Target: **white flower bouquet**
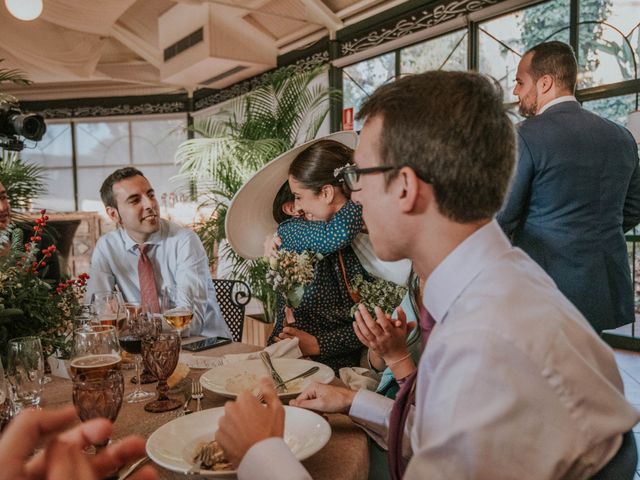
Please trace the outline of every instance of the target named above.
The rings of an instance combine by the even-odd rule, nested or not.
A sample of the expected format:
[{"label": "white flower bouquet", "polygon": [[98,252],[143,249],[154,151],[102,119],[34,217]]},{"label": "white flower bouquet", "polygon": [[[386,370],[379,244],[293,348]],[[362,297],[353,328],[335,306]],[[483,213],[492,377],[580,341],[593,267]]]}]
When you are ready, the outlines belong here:
[{"label": "white flower bouquet", "polygon": [[301,303],[304,292],[305,286],[311,283],[314,278],[315,266],[323,257],[319,254],[315,254],[305,251],[300,253],[284,250],[279,250],[276,255],[268,257],[266,260],[269,266],[266,276],[267,283],[272,286],[275,291],[283,295],[287,307],[294,308],[298,307]]}]

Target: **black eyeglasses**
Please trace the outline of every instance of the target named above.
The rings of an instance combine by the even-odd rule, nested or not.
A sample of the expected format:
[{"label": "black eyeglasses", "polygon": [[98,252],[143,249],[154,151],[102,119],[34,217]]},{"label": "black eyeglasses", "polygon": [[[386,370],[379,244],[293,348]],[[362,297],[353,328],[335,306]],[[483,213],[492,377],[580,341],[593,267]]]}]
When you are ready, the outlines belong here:
[{"label": "black eyeglasses", "polygon": [[348,189],[353,192],[362,190],[357,186],[361,175],[385,172],[398,169],[400,167],[386,166],[381,166],[365,168],[359,168],[354,165],[350,164],[334,170],[334,176],[344,182]]}]

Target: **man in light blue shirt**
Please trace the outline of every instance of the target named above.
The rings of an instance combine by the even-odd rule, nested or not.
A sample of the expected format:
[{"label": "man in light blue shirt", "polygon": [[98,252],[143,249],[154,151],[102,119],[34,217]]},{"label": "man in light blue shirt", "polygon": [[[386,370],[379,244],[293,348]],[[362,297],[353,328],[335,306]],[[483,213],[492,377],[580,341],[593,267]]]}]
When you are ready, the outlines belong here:
[{"label": "man in light blue shirt", "polygon": [[149,182],[139,170],[131,167],[125,167],[114,172],[105,180],[101,188],[101,197],[110,218],[118,225],[117,229],[100,238],[93,253],[86,296],[91,299],[92,293],[110,291],[117,285],[126,301],[139,303],[142,297],[139,276],[140,245],[145,245],[145,252],[153,268],[153,276],[155,280],[155,289],[159,295],[164,287],[174,285],[191,293],[193,300],[193,319],[187,331],[190,335],[221,336],[231,337],[221,313],[212,284],[207,256],[200,240],[194,232],[159,217],[159,207],[154,191]]}]

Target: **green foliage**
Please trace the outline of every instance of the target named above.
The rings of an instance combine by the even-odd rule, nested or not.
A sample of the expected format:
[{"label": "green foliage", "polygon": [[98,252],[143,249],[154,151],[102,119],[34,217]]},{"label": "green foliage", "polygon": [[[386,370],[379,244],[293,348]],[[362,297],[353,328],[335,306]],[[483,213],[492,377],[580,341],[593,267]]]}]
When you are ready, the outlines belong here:
[{"label": "green foliage", "polygon": [[366,281],[362,275],[356,275],[352,281],[353,289],[360,295],[360,302],[351,308],[351,315],[355,314],[359,304],[363,304],[369,312],[374,312],[376,306],[380,307],[385,314],[391,315],[395,308],[401,304],[403,298],[407,291],[406,287],[378,278],[374,278]]},{"label": "green foliage", "polygon": [[44,180],[46,175],[43,167],[23,162],[16,152],[3,151],[0,163],[0,181],[6,189],[10,204],[13,209],[25,210],[29,208],[29,202],[46,191]]},{"label": "green foliage", "polygon": [[266,316],[272,319],[275,308],[275,298],[256,262],[250,262],[238,256],[226,243],[219,244],[225,238],[224,225],[227,208],[234,195],[252,174],[271,160],[300,142],[314,139],[329,110],[329,99],[337,97],[338,93],[320,85],[313,85],[314,79],[322,72],[321,68],[300,73],[292,67],[278,70],[267,76],[263,84],[248,94],[232,102],[231,107],[214,117],[195,122],[193,129],[197,138],[182,142],[176,154],[176,162],[181,165],[180,176],[197,185],[200,192],[205,191],[206,200],[203,204],[214,208],[210,219],[199,227],[197,231],[211,260],[215,258],[216,246],[221,245],[218,255],[230,259],[232,266],[231,277],[248,282],[254,297],[263,302]]},{"label": "green foliage", "polygon": [[36,222],[30,242],[23,247],[21,230],[13,225],[3,232],[0,246],[9,244],[9,251],[0,256],[0,352],[6,352],[6,342],[11,338],[34,335],[41,338],[45,355],[56,353],[63,356],[70,354],[73,320],[80,308],[80,300],[84,292],[87,274],[81,275],[78,280],[69,280],[56,286],[51,285],[42,279],[42,275],[46,272],[47,262],[55,250],[53,246],[42,251],[42,259],[38,260],[40,234],[45,227],[47,218],[42,210],[42,217]]},{"label": "green foliage", "polygon": [[[23,72],[17,69],[12,69],[4,68],[0,67],[0,83],[12,83],[20,85],[28,85],[33,83],[25,77]],[[0,106],[4,103],[14,103],[18,100],[12,95],[0,92]],[[0,64],[5,60],[0,58]]]}]

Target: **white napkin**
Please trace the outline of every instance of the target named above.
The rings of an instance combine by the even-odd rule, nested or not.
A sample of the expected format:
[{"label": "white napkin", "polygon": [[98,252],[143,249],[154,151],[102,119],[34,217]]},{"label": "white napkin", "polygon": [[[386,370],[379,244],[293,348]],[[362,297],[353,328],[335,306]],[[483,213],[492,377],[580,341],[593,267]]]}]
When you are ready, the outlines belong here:
[{"label": "white napkin", "polygon": [[[180,361],[195,369],[208,369],[245,360],[258,359],[260,351],[256,352],[241,354],[229,354],[219,357],[213,357],[196,355],[189,353],[180,353]],[[263,349],[273,358],[300,358],[303,356],[298,344],[299,344],[298,338],[290,338],[275,343]]]},{"label": "white napkin", "polygon": [[368,390],[375,391],[380,381],[381,375],[369,369],[360,367],[344,367],[339,370],[340,380],[352,390],[366,389]]}]

